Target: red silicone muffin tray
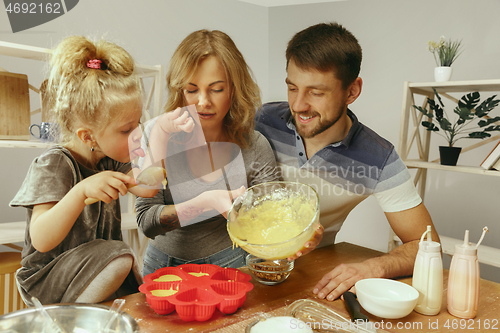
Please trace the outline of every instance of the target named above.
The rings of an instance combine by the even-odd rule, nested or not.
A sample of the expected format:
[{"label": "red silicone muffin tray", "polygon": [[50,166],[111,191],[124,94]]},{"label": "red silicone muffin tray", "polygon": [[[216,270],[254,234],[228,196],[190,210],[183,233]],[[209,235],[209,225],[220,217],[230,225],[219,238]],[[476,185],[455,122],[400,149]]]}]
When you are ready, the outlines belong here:
[{"label": "red silicone muffin tray", "polygon": [[[253,284],[249,282],[252,276],[233,268],[223,268],[210,264],[185,264],[175,267],[164,267],[144,277],[144,283],[138,289],[145,295],[149,305],[157,314],[166,315],[176,311],[181,319],[185,321],[205,321],[211,318],[216,309],[225,314],[234,313],[245,301],[247,292],[253,289]],[[178,292],[168,296],[156,296],[151,293],[157,290],[174,290]],[[177,276],[181,280],[173,281],[153,281],[166,276]]]}]

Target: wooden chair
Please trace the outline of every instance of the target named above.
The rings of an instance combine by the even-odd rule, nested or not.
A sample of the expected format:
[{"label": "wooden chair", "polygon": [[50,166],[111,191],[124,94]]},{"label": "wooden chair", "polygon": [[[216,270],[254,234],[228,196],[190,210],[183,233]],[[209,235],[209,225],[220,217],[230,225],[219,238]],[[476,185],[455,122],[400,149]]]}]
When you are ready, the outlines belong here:
[{"label": "wooden chair", "polygon": [[15,279],[15,273],[17,269],[21,267],[21,252],[2,252],[0,255],[0,315],[21,309],[26,308],[26,307],[18,291]]}]

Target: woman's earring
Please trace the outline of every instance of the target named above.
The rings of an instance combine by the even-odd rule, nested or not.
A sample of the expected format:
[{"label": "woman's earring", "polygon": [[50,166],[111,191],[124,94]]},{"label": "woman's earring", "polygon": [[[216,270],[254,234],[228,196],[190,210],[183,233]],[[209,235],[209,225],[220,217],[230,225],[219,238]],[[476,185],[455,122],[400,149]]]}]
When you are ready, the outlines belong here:
[{"label": "woman's earring", "polygon": [[94,152],[94,146],[92,146],[90,150],[92,152]]}]

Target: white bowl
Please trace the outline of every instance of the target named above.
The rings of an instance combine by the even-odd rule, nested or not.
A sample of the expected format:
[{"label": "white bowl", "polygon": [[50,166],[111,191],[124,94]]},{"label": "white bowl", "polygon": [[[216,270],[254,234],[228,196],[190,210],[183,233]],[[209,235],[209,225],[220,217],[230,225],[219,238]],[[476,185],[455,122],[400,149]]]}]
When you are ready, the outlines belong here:
[{"label": "white bowl", "polygon": [[356,293],[360,305],[368,312],[380,318],[392,319],[396,319],[404,317],[411,313],[416,305],[419,295],[418,291],[410,285],[395,280],[378,278],[358,280],[355,285]]},{"label": "white bowl", "polygon": [[247,333],[267,333],[271,332],[290,333],[313,333],[313,330],[304,322],[296,318],[289,316],[277,316],[279,317],[262,318],[248,325],[245,331]]}]

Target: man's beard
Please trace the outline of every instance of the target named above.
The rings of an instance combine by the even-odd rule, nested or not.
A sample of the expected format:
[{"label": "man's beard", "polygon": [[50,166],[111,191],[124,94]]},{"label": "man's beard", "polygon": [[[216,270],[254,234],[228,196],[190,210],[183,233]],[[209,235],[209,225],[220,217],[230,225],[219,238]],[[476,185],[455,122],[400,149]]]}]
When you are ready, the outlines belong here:
[{"label": "man's beard", "polygon": [[[297,122],[293,116],[292,119],[298,133],[301,137],[305,139],[312,138],[317,135],[325,131],[334,125],[342,116],[342,112],[339,112],[336,118],[327,122],[323,122],[318,112],[312,111],[314,112],[307,113],[307,116],[318,116],[319,120],[316,126],[307,132],[305,130],[305,125]],[[299,115],[304,115],[304,113],[300,113],[295,115],[299,117]],[[294,113],[292,110],[292,114]]]}]

